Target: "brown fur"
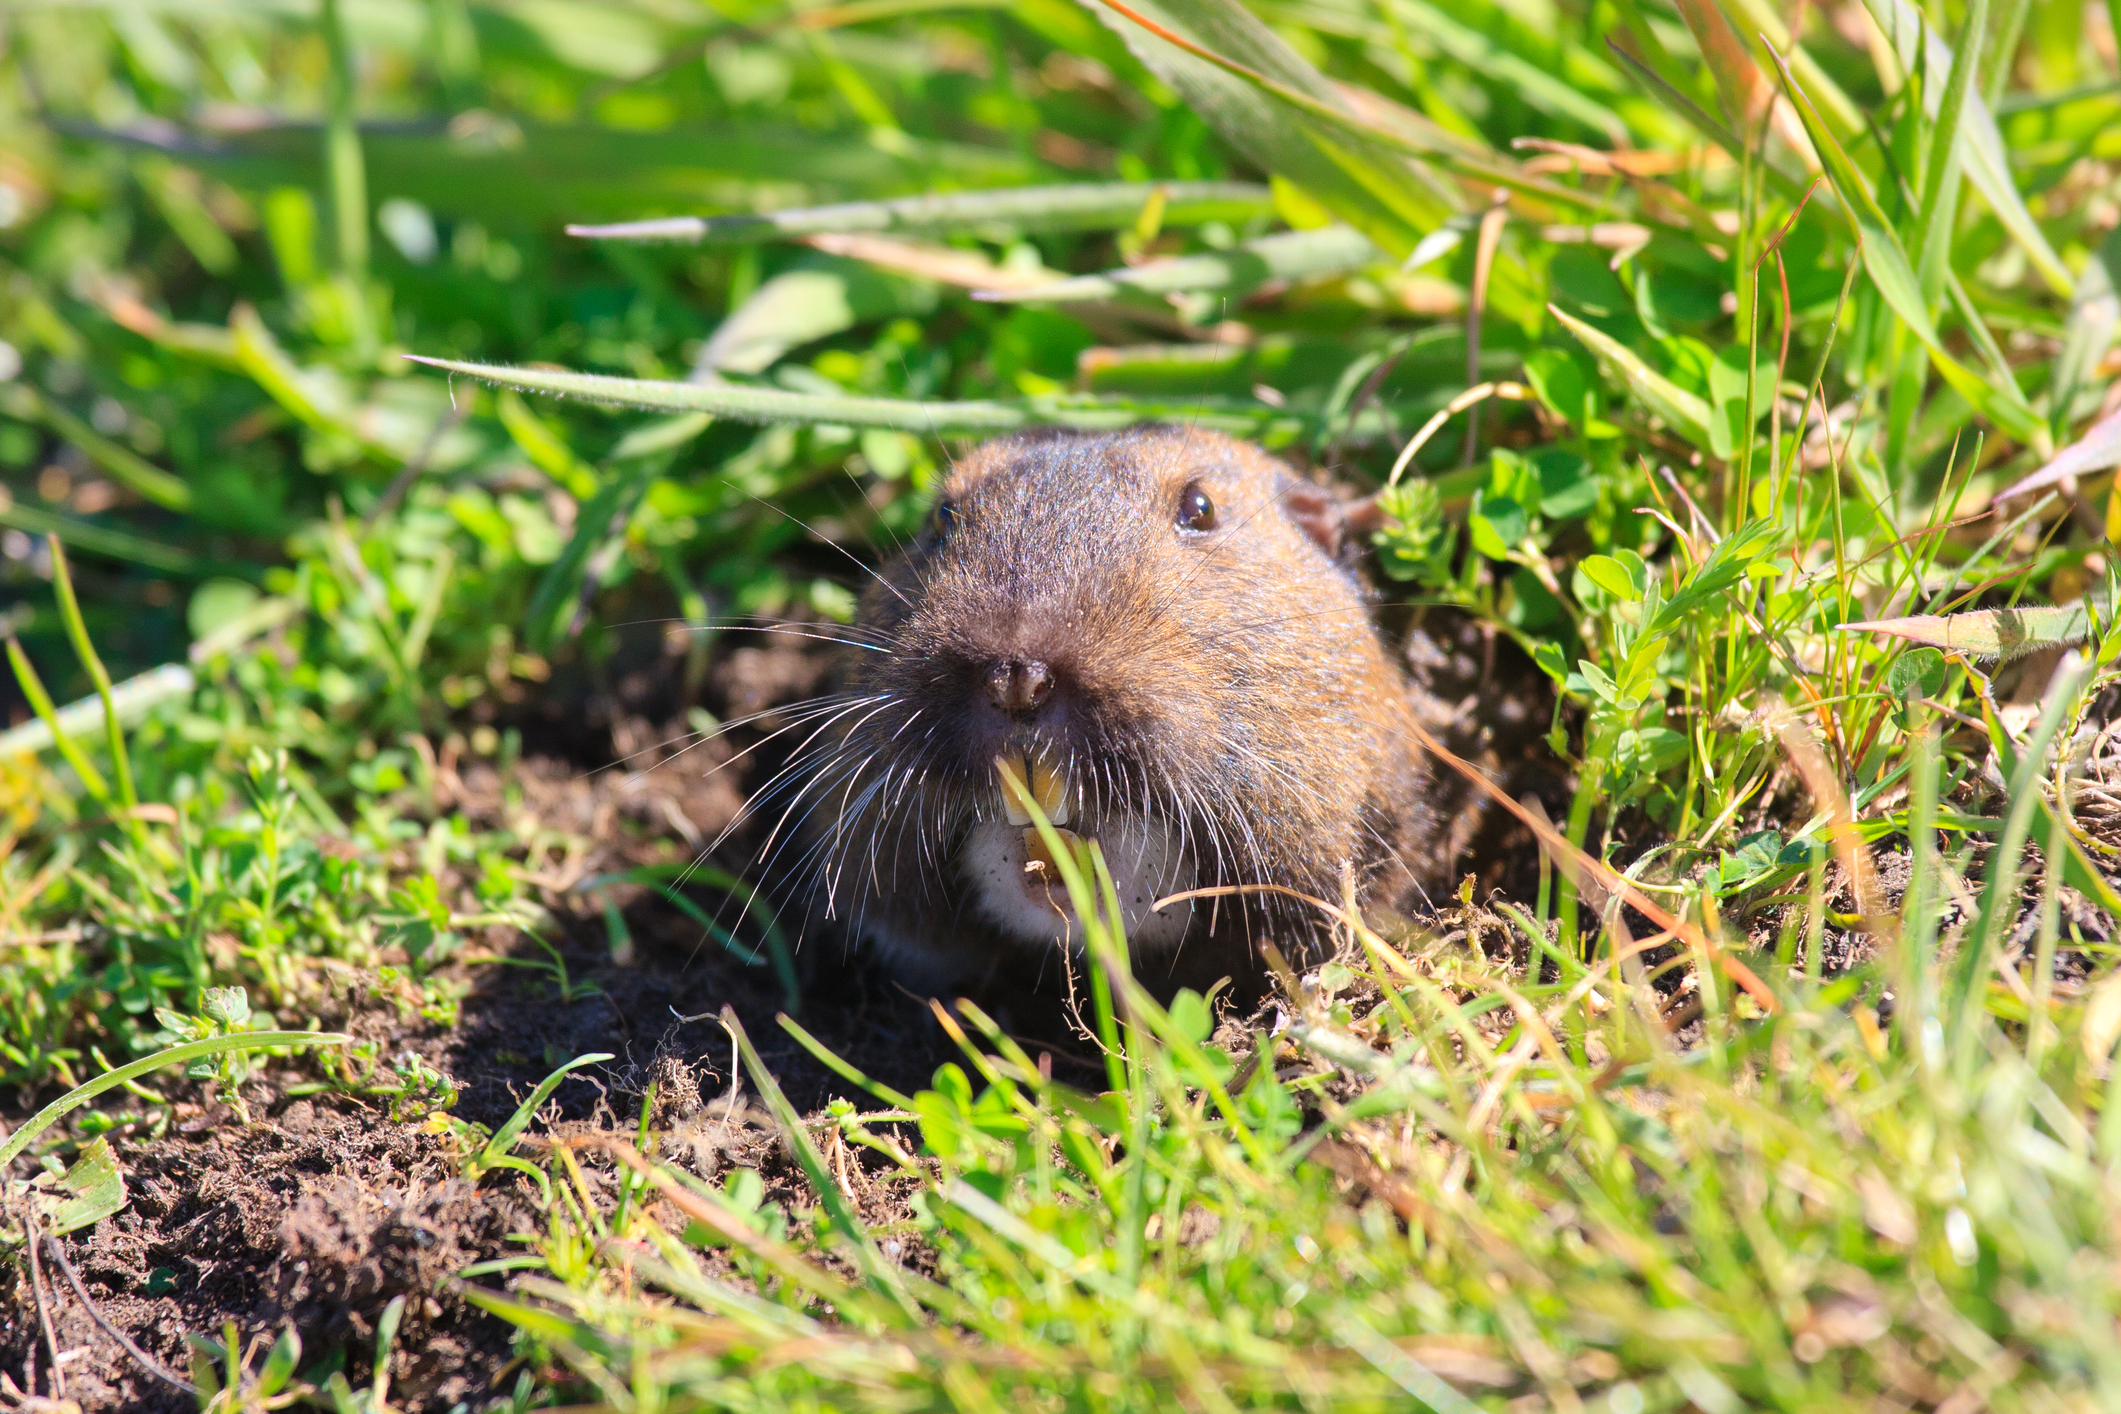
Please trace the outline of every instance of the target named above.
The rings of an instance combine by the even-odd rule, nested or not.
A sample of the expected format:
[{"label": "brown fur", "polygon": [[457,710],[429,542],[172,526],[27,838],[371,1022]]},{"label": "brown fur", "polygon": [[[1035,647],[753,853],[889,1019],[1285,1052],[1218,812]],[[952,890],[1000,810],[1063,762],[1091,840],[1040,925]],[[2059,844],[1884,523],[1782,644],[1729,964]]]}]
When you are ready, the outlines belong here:
[{"label": "brown fur", "polygon": [[[1427,884],[1435,829],[1423,803],[1425,770],[1410,737],[1405,681],[1387,656],[1342,545],[1338,502],[1259,449],[1203,430],[1147,427],[1107,435],[1034,435],[993,440],[966,458],[941,488],[947,531],[934,525],[887,566],[863,601],[842,677],[845,711],[818,734],[804,793],[812,802],[808,855],[833,911],[919,985],[1050,984],[1061,975],[1056,946],[1029,941],[986,917],[956,855],[980,824],[998,830],[997,754],[1023,749],[1067,762],[1077,821],[1091,835],[1130,818],[1182,845],[1186,867],[1144,881],[1142,890],[1272,882],[1336,900],[1351,868],[1367,896],[1398,904]],[[1151,983],[1254,976],[1261,940],[1295,954],[1317,936],[1316,912],[1256,895],[1196,906],[1181,939],[1136,964]],[[1030,717],[1003,712],[982,686],[992,663],[1017,659],[1049,665],[1053,696]],[[1174,523],[1179,499],[1195,484],[1215,502],[1214,529],[1190,532]]]}]

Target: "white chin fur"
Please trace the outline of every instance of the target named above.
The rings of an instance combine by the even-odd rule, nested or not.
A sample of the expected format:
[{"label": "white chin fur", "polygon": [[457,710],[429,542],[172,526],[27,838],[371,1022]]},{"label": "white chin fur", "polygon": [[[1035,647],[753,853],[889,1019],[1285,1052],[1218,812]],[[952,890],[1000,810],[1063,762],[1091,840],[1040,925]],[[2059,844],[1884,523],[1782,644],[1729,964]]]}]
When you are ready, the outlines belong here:
[{"label": "white chin fur", "polygon": [[[1026,871],[1025,829],[993,820],[974,825],[958,858],[959,869],[973,890],[981,916],[993,926],[1028,943],[1080,947],[1082,935],[1064,889],[1056,880],[1050,891]],[[1191,871],[1165,825],[1125,819],[1109,823],[1097,833],[1119,899],[1130,951],[1164,950],[1177,945],[1191,924],[1193,902],[1176,903],[1157,913],[1150,906],[1159,898],[1192,886]]]}]

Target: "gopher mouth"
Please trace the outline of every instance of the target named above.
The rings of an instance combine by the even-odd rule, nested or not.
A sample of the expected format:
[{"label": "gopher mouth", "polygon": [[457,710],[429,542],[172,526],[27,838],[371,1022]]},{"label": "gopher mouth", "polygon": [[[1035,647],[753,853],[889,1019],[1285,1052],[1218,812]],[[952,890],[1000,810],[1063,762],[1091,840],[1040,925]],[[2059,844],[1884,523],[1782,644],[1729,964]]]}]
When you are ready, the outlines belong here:
[{"label": "gopher mouth", "polygon": [[1190,886],[1193,866],[1167,822],[1129,813],[1108,813],[1086,818],[1062,765],[1020,753],[996,758],[996,783],[1004,818],[975,823],[960,852],[959,866],[984,920],[1022,942],[1064,947],[1081,945],[1081,928],[1051,854],[1033,823],[1029,804],[1035,802],[1067,846],[1086,838],[1098,841],[1112,875],[1129,944],[1136,950],[1174,947],[1190,925],[1192,904],[1176,904],[1160,912],[1153,910],[1156,899]]},{"label": "gopher mouth", "polygon": [[1042,755],[1028,758],[1021,751],[995,757],[996,782],[1007,822],[1021,828],[1033,824],[1029,804],[1033,801],[1055,827],[1067,826],[1072,816],[1070,785],[1063,766]]}]

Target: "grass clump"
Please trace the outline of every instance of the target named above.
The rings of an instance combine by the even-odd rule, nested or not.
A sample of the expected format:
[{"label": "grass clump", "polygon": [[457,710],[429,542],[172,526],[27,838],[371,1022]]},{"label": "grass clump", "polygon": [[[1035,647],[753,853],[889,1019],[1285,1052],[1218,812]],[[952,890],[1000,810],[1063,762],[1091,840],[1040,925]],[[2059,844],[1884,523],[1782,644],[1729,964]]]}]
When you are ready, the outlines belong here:
[{"label": "grass clump", "polygon": [[[1863,968],[1825,986],[1792,979],[1767,1015],[1693,953],[1628,942],[1616,923],[1591,961],[1545,981],[1432,933],[1398,948],[1361,928],[1345,961],[1290,984],[1292,1012],[1276,1035],[1210,1034],[1210,1009],[1190,992],[1163,1008],[1132,980],[1108,923],[1091,947],[1110,989],[1117,1085],[1099,1097],[1055,1082],[975,1006],[947,1022],[966,1056],[912,1097],[872,1084],[890,1119],[916,1118],[923,1156],[915,1159],[849,1105],[806,1124],[752,1071],[815,1186],[767,1214],[610,1134],[575,1140],[557,1159],[563,1224],[542,1248],[552,1273],[473,1300],[515,1321],[532,1347],[615,1408],[765,1405],[1147,1407],[1347,1406],[1464,1409],[1486,1397],[1605,1409],[1869,1406],[1879,1398],[2026,1407],[2097,1400],[2111,1385],[2110,1187],[2120,1132],[2106,1108],[2114,1034],[2104,1006],[2064,1009],[2023,1030],[1997,1021],[1984,995],[2004,987],[1983,912],[1943,929],[1940,896],[1920,891],[1879,928],[1893,939]],[[1934,868],[1935,749],[1924,737],[1914,845]],[[1700,1016],[1680,1045],[1672,1003],[1654,984],[1657,958],[1686,973]],[[618,1155],[616,1207],[570,1155]],[[881,1153],[884,1164],[827,1166],[819,1144]],[[847,1211],[854,1196],[903,1216],[866,1226]],[[1088,898],[1087,856],[1069,881]]]},{"label": "grass clump", "polygon": [[[515,1374],[464,1404],[982,1406],[1694,1406],[2078,1407],[2112,1402],[2115,860],[2116,123],[2111,18],[2072,0],[1833,4],[1313,0],[531,8],[439,2],[423,11],[13,13],[0,20],[0,572],[17,709],[0,746],[0,1098],[18,1115],[80,1085],[116,1098],[15,1138],[54,1169],[22,1211],[80,1234],[136,1215],[108,1167],[152,1168],[223,1103],[263,1128],[295,1102],[379,1115],[490,1204],[524,1203],[522,1241],[448,1281],[421,1275],[305,1362],[290,1314],[182,1307],[204,1401],[414,1402],[429,1300],[475,1301],[511,1331]],[[1042,423],[1114,427],[1149,417],[1232,429],[1376,498],[1371,563],[1392,623],[1483,646],[1474,707],[1546,729],[1503,793],[1530,796],[1515,857],[1416,923],[1335,913],[1342,951],[1254,1019],[1140,987],[1115,929],[1092,929],[1087,1065],[1058,1076],[974,1005],[935,1018],[962,1053],[920,1086],[836,1053],[870,1014],[800,977],[736,857],[706,860],[681,802],[565,819],[539,785],[719,724],[756,626],[844,622],[858,571],[916,526],[954,439]],[[470,1005],[513,988],[557,1016],[658,965],[673,926],[751,964],[840,1097],[805,1115],[761,1003],[727,1019],[756,1107],[732,1086],[709,1141],[667,1120],[671,1070],[626,1118],[573,1101],[609,1037],[509,1059],[522,1093],[456,1119]],[[329,1022],[363,1039],[301,1063],[242,1042]],[[135,1070],[180,1045],[219,1047],[180,1079]],[[1088,918],[1102,878],[1088,857],[1067,862]],[[46,1360],[21,1388],[58,1399],[64,1367]]]}]

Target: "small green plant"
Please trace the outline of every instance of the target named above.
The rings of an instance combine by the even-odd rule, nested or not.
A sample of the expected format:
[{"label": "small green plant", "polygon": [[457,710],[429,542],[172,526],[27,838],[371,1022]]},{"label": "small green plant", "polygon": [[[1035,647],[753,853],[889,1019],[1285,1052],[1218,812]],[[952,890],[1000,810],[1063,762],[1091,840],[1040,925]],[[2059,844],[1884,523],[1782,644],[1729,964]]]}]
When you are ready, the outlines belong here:
[{"label": "small green plant", "polygon": [[395,913],[387,939],[405,951],[415,978],[423,978],[461,949],[462,937],[451,928],[451,912],[440,896],[440,885],[432,873],[411,878],[393,892],[391,900]]},{"label": "small green plant", "polygon": [[[110,1089],[124,1085],[163,1067],[181,1065],[188,1067],[229,1054],[279,1047],[301,1048],[311,1046],[348,1044],[352,1038],[330,1033],[272,1031],[268,1030],[224,1031],[219,1021],[202,1019],[197,1023],[212,1033],[178,1044],[93,1078],[53,1100],[0,1142],[0,1170],[26,1150],[36,1137],[70,1111]],[[196,1024],[181,1017],[175,1020],[188,1026]]]},{"label": "small green plant", "polygon": [[[263,1029],[254,1021],[244,988],[238,987],[205,989],[199,1014],[187,1017],[165,1008],[158,1008],[155,1014],[172,1046]],[[231,1049],[192,1061],[184,1070],[188,1078],[210,1082],[248,1122],[248,1111],[241,1097],[241,1086],[255,1071],[248,1051]]]},{"label": "small green plant", "polygon": [[613,1059],[610,1053],[592,1053],[569,1060],[549,1074],[498,1129],[489,1134],[482,1126],[442,1116],[440,1120],[452,1130],[465,1150],[460,1166],[463,1176],[474,1181],[496,1169],[510,1169],[527,1174],[537,1182],[547,1203],[551,1202],[552,1192],[543,1170],[512,1152],[539,1110],[572,1070]]},{"label": "small green plant", "polygon": [[357,1391],[351,1387],[343,1372],[334,1371],[325,1381],[320,1392],[334,1414],[386,1414],[392,1407],[388,1401],[392,1364],[398,1332],[403,1316],[406,1298],[401,1294],[388,1301],[377,1321],[373,1357],[373,1376],[369,1387]]},{"label": "small green plant", "polygon": [[254,1372],[250,1366],[264,1340],[260,1337],[245,1345],[233,1321],[225,1325],[218,1342],[197,1334],[190,1336],[192,1383],[202,1414],[263,1414],[292,1406],[314,1396],[315,1389],[294,1379],[302,1351],[301,1340],[292,1327],[284,1327],[265,1352],[264,1360]]}]

